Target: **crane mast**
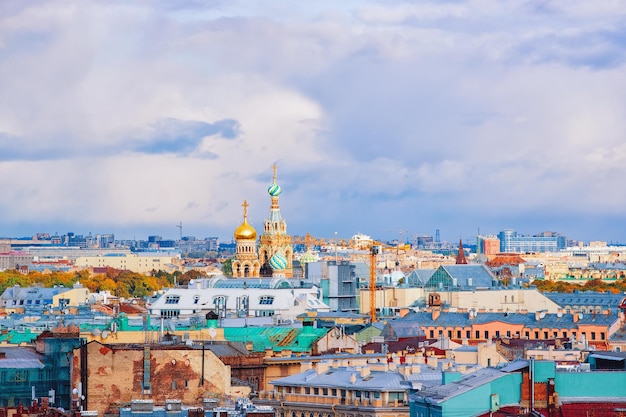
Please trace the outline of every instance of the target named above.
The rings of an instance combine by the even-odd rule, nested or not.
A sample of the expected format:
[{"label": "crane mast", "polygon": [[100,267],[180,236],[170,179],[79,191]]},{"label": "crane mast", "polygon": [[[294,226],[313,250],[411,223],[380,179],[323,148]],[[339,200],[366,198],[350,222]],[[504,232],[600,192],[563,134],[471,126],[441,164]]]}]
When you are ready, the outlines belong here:
[{"label": "crane mast", "polygon": [[380,246],[376,245],[372,245],[370,255],[370,294],[370,315],[371,323],[374,323],[376,320],[376,264],[377,256],[380,251]]}]

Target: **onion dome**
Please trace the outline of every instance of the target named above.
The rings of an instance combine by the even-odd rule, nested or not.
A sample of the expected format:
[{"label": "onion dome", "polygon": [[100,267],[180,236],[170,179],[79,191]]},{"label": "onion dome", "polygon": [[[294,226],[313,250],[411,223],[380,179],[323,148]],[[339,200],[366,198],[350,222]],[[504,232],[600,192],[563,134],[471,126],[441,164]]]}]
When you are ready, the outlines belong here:
[{"label": "onion dome", "polygon": [[236,229],[234,233],[234,237],[236,240],[241,239],[256,239],[257,235],[255,228],[250,225],[247,221],[247,219],[244,219],[244,222]]},{"label": "onion dome", "polygon": [[268,192],[271,196],[276,197],[280,195],[282,191],[281,187],[278,184],[274,183],[268,187]]},{"label": "onion dome", "polygon": [[286,269],[287,268],[287,264],[288,262],[286,256],[281,252],[276,252],[270,259],[269,263],[273,271],[281,271]]},{"label": "onion dome", "polygon": [[257,235],[255,228],[248,223],[247,218],[247,211],[248,203],[244,200],[243,206],[244,208],[244,219],[242,224],[235,230],[234,235],[235,240],[242,239],[256,239]]},{"label": "onion dome", "polygon": [[300,263],[303,264],[313,262],[317,262],[320,258],[314,254],[309,250],[307,250],[300,258]]}]

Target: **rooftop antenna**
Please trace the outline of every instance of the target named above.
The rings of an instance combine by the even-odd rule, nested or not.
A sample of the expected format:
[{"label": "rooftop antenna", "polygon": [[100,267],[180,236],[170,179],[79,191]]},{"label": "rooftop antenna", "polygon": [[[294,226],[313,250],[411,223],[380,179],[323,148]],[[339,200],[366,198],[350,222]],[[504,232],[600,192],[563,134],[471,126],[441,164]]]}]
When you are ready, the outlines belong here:
[{"label": "rooftop antenna", "polygon": [[178,229],[179,227],[180,239],[181,241],[182,239],[183,234],[182,229],[183,231],[182,221],[177,225],[176,226]]}]

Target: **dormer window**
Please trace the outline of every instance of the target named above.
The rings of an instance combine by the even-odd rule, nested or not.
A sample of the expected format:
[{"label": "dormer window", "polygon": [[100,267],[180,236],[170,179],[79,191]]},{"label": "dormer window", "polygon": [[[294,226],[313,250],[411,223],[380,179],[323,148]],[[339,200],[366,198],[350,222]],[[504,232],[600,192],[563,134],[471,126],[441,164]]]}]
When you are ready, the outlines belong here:
[{"label": "dormer window", "polygon": [[178,304],[180,300],[180,296],[178,295],[168,295],[165,300],[165,304]]},{"label": "dormer window", "polygon": [[274,296],[264,295],[259,298],[259,304],[262,305],[272,305],[274,300]]}]

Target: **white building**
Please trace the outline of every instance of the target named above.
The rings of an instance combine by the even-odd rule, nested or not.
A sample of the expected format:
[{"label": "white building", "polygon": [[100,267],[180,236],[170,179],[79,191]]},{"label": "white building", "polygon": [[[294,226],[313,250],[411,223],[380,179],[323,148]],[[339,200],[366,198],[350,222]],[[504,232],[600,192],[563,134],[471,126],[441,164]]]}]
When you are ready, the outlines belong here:
[{"label": "white building", "polygon": [[221,277],[199,279],[190,281],[187,288],[175,288],[167,289],[164,294],[148,307],[150,314],[162,317],[174,317],[205,314],[210,311],[217,312],[220,318],[273,317],[280,320],[295,320],[298,315],[313,310],[324,312],[330,311],[330,307],[321,301],[321,293],[318,287],[295,287],[290,280],[282,278],[233,279],[220,276]]}]

